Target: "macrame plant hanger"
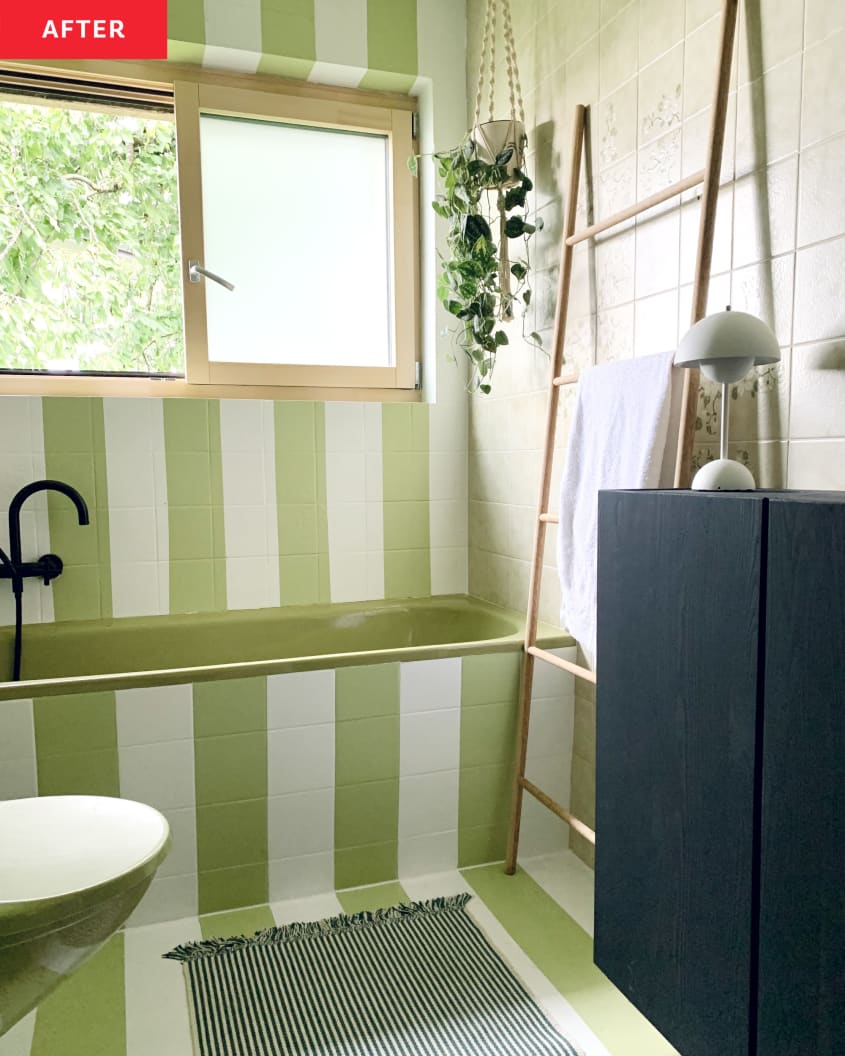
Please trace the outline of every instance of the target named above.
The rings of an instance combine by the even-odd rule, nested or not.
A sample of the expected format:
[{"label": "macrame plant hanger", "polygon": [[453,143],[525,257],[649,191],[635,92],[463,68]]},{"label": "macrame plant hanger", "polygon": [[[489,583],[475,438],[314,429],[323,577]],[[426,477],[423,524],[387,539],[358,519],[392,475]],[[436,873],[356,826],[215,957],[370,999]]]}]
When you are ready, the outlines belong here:
[{"label": "macrame plant hanger", "polygon": [[[505,200],[507,189],[518,182],[512,174],[523,166],[526,143],[524,106],[517,64],[509,0],[486,0],[485,16],[475,106],[474,124],[472,134],[479,157],[487,163],[499,162],[505,169],[508,177],[497,187],[497,208],[500,226],[498,276],[500,293],[499,318],[507,322],[513,318],[511,286],[511,276],[506,229]],[[501,9],[501,25],[509,93],[510,115],[508,119],[494,119],[494,110],[497,40],[497,25],[499,9]],[[486,80],[488,89],[488,121],[481,122],[482,99]]]}]

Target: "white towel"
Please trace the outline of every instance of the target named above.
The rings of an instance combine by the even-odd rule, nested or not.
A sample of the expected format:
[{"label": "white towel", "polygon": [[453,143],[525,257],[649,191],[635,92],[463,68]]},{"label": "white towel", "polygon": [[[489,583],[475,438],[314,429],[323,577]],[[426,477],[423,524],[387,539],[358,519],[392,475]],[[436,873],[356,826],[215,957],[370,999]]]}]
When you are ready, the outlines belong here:
[{"label": "white towel", "polygon": [[671,487],[680,411],[682,370],[673,368],[674,353],[670,352],[597,366],[583,371],[578,384],[578,396],[561,483],[558,541],[558,565],[562,592],[561,621],[581,646],[591,669],[595,666],[596,636],[596,604],[597,496],[600,489]]}]

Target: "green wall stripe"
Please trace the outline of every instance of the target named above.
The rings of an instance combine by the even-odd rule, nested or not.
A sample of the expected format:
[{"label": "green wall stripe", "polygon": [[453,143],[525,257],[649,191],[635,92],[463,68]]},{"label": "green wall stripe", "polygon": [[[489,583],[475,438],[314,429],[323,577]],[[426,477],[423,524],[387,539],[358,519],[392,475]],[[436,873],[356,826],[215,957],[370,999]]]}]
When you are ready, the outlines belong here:
[{"label": "green wall stripe", "polygon": [[427,404],[386,403],[382,405],[384,554],[385,598],[428,596],[431,590],[429,504],[429,409]]},{"label": "green wall stripe", "polygon": [[316,58],[316,44],[314,0],[286,0],[282,3],[275,3],[271,0],[262,0],[261,14],[262,26],[262,57],[257,72],[302,79],[307,78]]},{"label": "green wall stripe", "polygon": [[113,691],[63,696],[35,698],[33,704],[38,785],[38,795],[89,795],[120,796],[120,788],[115,696]]},{"label": "green wall stripe", "polygon": [[399,663],[337,669],[335,686],[335,887],[339,889],[394,880],[398,874],[399,748]]},{"label": "green wall stripe", "polygon": [[268,900],[268,851],[266,678],[251,678],[194,684],[193,695],[198,882],[199,914],[264,903]]},{"label": "green wall stripe", "polygon": [[[63,559],[65,566],[63,573],[52,583],[55,617],[58,621],[110,618],[112,614],[108,503],[105,460],[105,436],[102,400],[97,398],[48,397],[42,399],[46,474],[48,478],[61,480],[77,488],[89,506],[90,526],[79,526],[76,510],[64,496],[53,494],[48,496],[48,516],[51,550]],[[33,580],[25,589],[39,589]],[[40,555],[24,555],[31,559]]]},{"label": "green wall stripe", "polygon": [[274,404],[276,489],[281,605],[329,602],[328,532],[326,510],[326,481],[324,406],[313,402],[278,401]]},{"label": "green wall stripe", "polygon": [[119,1055],[126,1052],[125,993],[124,972],[124,942],[122,933],[117,933],[85,964],[65,980],[38,1007],[30,1056],[91,1056],[96,1053]]},{"label": "green wall stripe", "polygon": [[520,947],[564,997],[610,1052],[636,1056],[677,1056],[675,1051],[592,962],[592,940],[534,880],[521,870],[508,878],[499,865],[467,870],[462,875]]},{"label": "green wall stripe", "polygon": [[224,610],[226,606],[226,573],[219,407],[218,400],[164,399],[163,404],[170,554],[170,612],[175,613]]},{"label": "green wall stripe", "polygon": [[418,70],[417,41],[417,0],[367,0],[367,20],[368,66],[370,71],[384,71],[406,75],[416,75]]},{"label": "green wall stripe", "polygon": [[458,824],[458,863],[460,867],[503,860],[505,856],[513,777],[520,656],[517,652],[463,657],[462,663],[461,720]]},{"label": "green wall stripe", "polygon": [[353,890],[338,892],[337,897],[345,913],[353,914],[365,911],[369,912],[403,903],[408,903],[412,901],[400,883],[396,881]]},{"label": "green wall stripe", "polygon": [[[167,6],[167,30],[169,42],[173,41],[197,44],[204,44],[205,36],[204,0],[176,0],[172,0]],[[205,0],[210,4],[216,0]]]}]

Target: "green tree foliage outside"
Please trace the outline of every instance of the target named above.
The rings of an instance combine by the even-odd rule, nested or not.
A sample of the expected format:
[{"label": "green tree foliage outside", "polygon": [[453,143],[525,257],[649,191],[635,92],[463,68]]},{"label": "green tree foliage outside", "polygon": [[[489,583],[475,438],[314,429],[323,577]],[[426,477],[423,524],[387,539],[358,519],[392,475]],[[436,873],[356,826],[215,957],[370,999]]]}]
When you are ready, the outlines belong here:
[{"label": "green tree foliage outside", "polygon": [[0,367],[14,369],[173,372],[184,371],[177,184],[174,123],[152,115],[142,117],[0,101]]}]

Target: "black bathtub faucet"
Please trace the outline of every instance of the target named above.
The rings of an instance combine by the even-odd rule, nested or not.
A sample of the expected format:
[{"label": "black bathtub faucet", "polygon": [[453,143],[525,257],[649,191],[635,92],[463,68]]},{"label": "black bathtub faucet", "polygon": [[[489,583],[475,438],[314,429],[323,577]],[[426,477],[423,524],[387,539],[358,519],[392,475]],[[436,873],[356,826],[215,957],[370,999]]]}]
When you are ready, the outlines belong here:
[{"label": "black bathtub faucet", "polygon": [[10,553],[6,554],[0,549],[0,579],[10,579],[15,599],[16,617],[13,671],[12,681],[18,681],[20,677],[23,578],[34,577],[43,579],[44,585],[49,585],[51,581],[61,574],[63,567],[62,559],[54,554],[43,555],[35,562],[24,562],[22,556],[21,531],[21,508],[30,496],[41,491],[54,491],[64,495],[73,502],[77,510],[80,525],[90,524],[88,507],[80,493],[70,485],[57,480],[42,480],[29,483],[20,489],[9,504],[8,516]]}]

